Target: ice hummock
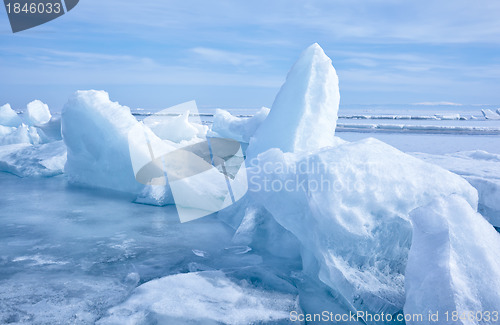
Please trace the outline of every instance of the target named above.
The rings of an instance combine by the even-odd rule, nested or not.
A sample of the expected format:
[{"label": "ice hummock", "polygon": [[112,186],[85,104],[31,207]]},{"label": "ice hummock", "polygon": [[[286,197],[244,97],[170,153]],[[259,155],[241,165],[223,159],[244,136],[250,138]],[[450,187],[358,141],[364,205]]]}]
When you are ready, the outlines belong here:
[{"label": "ice hummock", "polygon": [[191,114],[197,114],[197,107],[195,101],[191,101],[168,108],[148,117],[143,120],[143,123],[148,127],[162,140],[168,140],[177,143],[193,141],[204,139],[209,128],[202,124],[198,116],[195,116],[195,121],[190,120]]},{"label": "ice hummock", "polygon": [[22,121],[18,114],[13,110],[9,104],[6,104],[0,107],[0,126],[13,127],[17,127],[21,125]]},{"label": "ice hummock", "polygon": [[249,171],[254,201],[260,203],[278,223],[298,238],[301,244],[303,261],[312,261],[312,266],[304,265],[305,270],[318,273],[320,279],[356,309],[377,313],[384,312],[396,313],[403,309],[404,301],[404,275],[412,231],[408,213],[417,207],[428,204],[433,198],[454,194],[461,195],[472,207],[477,208],[477,191],[462,178],[437,166],[426,163],[401,152],[375,139],[368,139],[357,142],[344,144],[310,154],[283,153],[277,149],[270,150],[260,155],[254,168]]},{"label": "ice hummock", "polygon": [[[479,318],[479,314],[484,314],[488,311],[497,311],[500,304],[500,236],[469,203],[456,194],[446,197],[438,197],[426,206],[414,210],[410,215],[413,226],[413,237],[405,277],[406,294],[405,313],[412,315],[424,315],[423,321],[407,322],[408,325],[419,324],[436,324],[427,318],[430,313],[440,312],[439,324],[497,324],[493,319]],[[446,319],[445,312],[471,316],[469,312],[473,312],[472,318],[468,320]]]},{"label": "ice hummock", "polygon": [[263,107],[251,117],[245,117],[241,118],[232,115],[227,111],[217,108],[211,130],[212,134],[210,135],[220,137],[233,139],[245,143],[249,143],[250,139],[258,128],[266,118],[270,112],[270,108]]},{"label": "ice hummock", "polygon": [[[72,182],[138,194],[144,186],[136,181],[130,157],[128,135],[130,130],[139,123],[132,115],[129,108],[110,100],[107,92],[91,90],[89,91],[79,91],[74,94],[65,105],[62,111],[62,135],[67,148],[67,160],[64,171],[66,175]],[[151,137],[156,137],[151,131]]]},{"label": "ice hummock", "polygon": [[28,104],[27,109],[22,118],[11,108],[9,104],[0,107],[0,145],[25,144],[30,144],[37,145],[59,140],[61,139],[60,130],[60,124],[58,124],[58,119],[52,119],[50,111],[47,105],[37,99]]},{"label": "ice hummock", "polygon": [[222,271],[205,271],[173,275],[150,281],[138,287],[125,302],[109,310],[109,315],[98,322],[98,324],[123,324],[131,321],[135,324],[140,323],[187,324],[242,324],[289,324],[290,311],[299,309],[295,296],[282,293],[271,292],[255,288],[245,283],[236,283],[230,279]]},{"label": "ice hummock", "polygon": [[52,116],[49,109],[48,105],[39,100],[34,100],[27,105],[27,109],[25,114],[25,118],[28,125],[32,125],[37,126],[42,125],[49,122]]},{"label": "ice hummock", "polygon": [[337,144],[337,140],[334,136],[340,99],[338,77],[330,59],[316,42],[305,50],[289,72],[286,80],[276,97],[269,114],[266,119],[256,131],[250,142],[247,153],[248,158],[254,158],[260,153],[272,148],[278,148],[284,152],[309,151]]},{"label": "ice hummock", "polygon": [[11,173],[21,177],[35,177],[42,176],[46,177],[58,175],[63,173],[64,165],[66,161],[66,147],[62,141],[58,141],[36,146],[26,143],[0,146],[0,171]]},{"label": "ice hummock", "polygon": [[[435,301],[436,287],[423,285],[417,293],[404,288],[421,285],[421,274],[438,277],[444,291],[451,288],[468,308],[497,301],[497,296],[486,291],[487,287],[474,266],[486,264],[488,277],[498,278],[497,267],[484,247],[489,243],[497,250],[498,236],[477,212],[477,192],[462,178],[441,168],[411,157],[377,140],[342,143],[333,136],[338,106],[338,86],[335,71],[318,45],[313,45],[301,57],[290,73],[267,119],[265,110],[256,118],[236,119],[221,111],[218,122],[209,134],[244,141],[253,137],[251,148],[256,162],[249,171],[249,186],[262,189],[249,193],[239,202],[218,214],[235,228],[234,233],[212,217],[180,227],[172,217],[172,211],[130,204],[117,192],[65,188],[64,178],[56,177],[47,181],[50,196],[36,186],[41,180],[22,180],[25,188],[16,190],[17,202],[25,203],[24,225],[17,225],[19,215],[9,196],[1,197],[5,213],[9,213],[8,238],[0,238],[0,244],[8,249],[0,258],[0,265],[42,273],[56,269],[65,275],[64,282],[75,277],[75,267],[93,276],[85,281],[86,291],[75,300],[75,286],[66,287],[59,278],[42,277],[42,286],[28,274],[0,281],[1,291],[0,300],[23,305],[14,312],[0,310],[0,321],[17,319],[53,322],[79,321],[96,322],[113,304],[103,323],[123,322],[130,319],[154,322],[188,320],[194,323],[289,322],[289,310],[326,310],[400,313],[405,310],[425,310],[422,300]],[[136,202],[163,205],[171,185],[145,186],[136,182],[129,153],[134,149],[146,163],[150,157],[146,148],[130,140],[130,129],[137,129],[153,143],[174,148],[179,144],[200,139],[207,130],[189,122],[189,112],[171,120],[161,118],[148,126],[137,121],[128,108],[112,102],[106,92],[77,92],[64,107],[62,121],[64,142],[40,143],[57,140],[59,124],[56,118],[38,126],[0,127],[0,138],[19,143],[0,148],[0,168],[20,176],[52,176],[61,173],[67,145],[68,155],[65,172],[68,179],[91,186],[142,194]],[[479,252],[470,263],[459,264],[459,272],[447,274],[448,261],[434,251],[429,254],[442,269],[436,275],[423,268],[415,277],[415,260],[408,263],[409,252],[427,258],[425,246],[437,247],[430,236],[410,238],[423,228],[418,219],[423,213],[437,216],[432,221],[443,222],[454,238],[444,238],[461,258]],[[186,202],[193,199],[192,189],[225,198],[216,191],[227,183],[213,180],[215,173],[186,185]],[[233,280],[222,271],[225,267],[247,271],[250,265],[260,272],[244,274],[253,284]],[[282,281],[297,288],[299,307],[295,295],[276,292]],[[497,161],[498,157],[487,153],[468,153],[469,160]],[[128,275],[96,281],[105,273],[122,272],[126,267],[135,269]],[[490,208],[498,208],[495,194],[482,200]],[[466,286],[455,285],[465,269],[471,276],[464,280]],[[13,189],[18,181],[3,175],[2,181]],[[209,319],[201,319],[196,312],[201,307],[210,314]],[[129,289],[136,286],[141,278],[146,282],[127,298]],[[437,308],[443,309],[454,303],[444,299]],[[270,291],[261,283],[270,277],[272,284]],[[206,243],[198,239],[204,234],[214,238]],[[465,287],[474,289],[474,294],[465,295]],[[169,132],[165,127],[177,127],[173,133]],[[302,170],[304,165],[318,168]],[[82,260],[74,252],[86,255]],[[293,189],[279,188],[280,183]],[[240,305],[249,304],[253,311]],[[281,267],[278,272],[269,265]],[[492,286],[498,291],[496,279]]]},{"label": "ice hummock", "polygon": [[485,119],[490,120],[500,120],[500,113],[492,111],[491,109],[482,109],[481,111]]},{"label": "ice hummock", "polygon": [[500,228],[500,202],[498,198],[500,197],[500,155],[490,153],[480,150],[459,152],[443,155],[438,155],[423,153],[412,153],[412,155],[427,162],[438,165],[465,178],[468,182],[478,190],[479,198],[479,210],[484,217],[495,227]]}]

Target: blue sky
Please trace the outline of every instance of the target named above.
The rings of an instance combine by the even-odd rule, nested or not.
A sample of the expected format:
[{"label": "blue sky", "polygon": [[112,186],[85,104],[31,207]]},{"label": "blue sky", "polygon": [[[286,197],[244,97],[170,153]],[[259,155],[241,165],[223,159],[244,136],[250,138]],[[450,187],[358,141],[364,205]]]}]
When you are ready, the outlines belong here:
[{"label": "blue sky", "polygon": [[448,102],[472,104],[500,104],[500,0],[471,1],[455,0],[428,1],[362,0],[255,0],[251,1],[233,0],[200,1],[160,0],[129,1],[107,0],[82,0],[75,9],[58,19],[33,29],[15,34],[11,33],[5,9],[0,9],[0,105],[8,102],[20,110],[31,100],[40,99],[48,103],[54,111],[60,109],[72,92],[79,89],[103,89],[108,91],[112,99],[131,107],[162,108],[195,98],[201,107],[251,107],[270,106],[289,69],[304,48],[317,41],[332,59],[339,75],[341,91],[341,105],[436,102]]}]

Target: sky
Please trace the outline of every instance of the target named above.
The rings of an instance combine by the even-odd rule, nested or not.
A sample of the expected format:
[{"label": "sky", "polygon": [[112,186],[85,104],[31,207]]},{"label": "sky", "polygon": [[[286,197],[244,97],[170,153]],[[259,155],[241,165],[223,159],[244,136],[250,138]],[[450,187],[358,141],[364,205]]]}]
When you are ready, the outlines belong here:
[{"label": "sky", "polygon": [[428,0],[411,1],[405,0],[214,0],[146,0],[140,1],[106,0],[82,0],[72,11],[57,19],[29,30],[13,34],[4,8],[0,8],[0,105],[8,103],[21,111],[32,99],[39,99],[49,104],[52,110],[59,111],[73,92],[80,89],[102,89],[109,92],[111,99],[133,108],[159,109],[195,99],[200,107],[245,108],[270,107],[288,71],[303,49],[317,41],[331,58],[339,76],[342,105],[365,104],[403,104],[439,102],[461,104],[500,104],[500,1]]}]

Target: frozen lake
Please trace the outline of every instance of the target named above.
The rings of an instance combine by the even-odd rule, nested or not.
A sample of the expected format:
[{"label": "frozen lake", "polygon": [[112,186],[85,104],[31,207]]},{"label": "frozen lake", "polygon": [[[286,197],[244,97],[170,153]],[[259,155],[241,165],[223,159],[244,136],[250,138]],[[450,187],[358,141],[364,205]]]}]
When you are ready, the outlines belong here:
[{"label": "frozen lake", "polygon": [[1,194],[0,204],[0,323],[54,324],[54,319],[64,323],[92,323],[103,315],[109,308],[122,302],[137,285],[150,280],[172,274],[215,269],[248,269],[264,267],[265,263],[260,256],[242,247],[234,247],[231,243],[233,231],[213,216],[180,225],[175,206],[159,207],[135,204],[129,196],[113,192],[78,188],[67,184],[63,176],[48,178],[20,178],[7,173],[0,173]]},{"label": "frozen lake", "polygon": [[[88,324],[106,317],[111,307],[118,306],[128,299],[135,288],[144,283],[171,275],[202,271],[220,270],[233,281],[243,281],[260,290],[256,295],[262,297],[284,293],[293,299],[299,294],[309,300],[302,302],[310,311],[320,307],[319,300],[327,305],[334,300],[323,287],[301,291],[308,280],[301,278],[302,263],[300,258],[282,258],[273,256],[257,247],[237,246],[232,242],[234,230],[213,215],[180,225],[175,206],[159,207],[132,203],[137,195],[70,185],[64,175],[46,178],[20,178],[11,174],[0,172],[1,195],[0,202],[0,323],[29,324],[75,323]],[[440,156],[457,152],[481,150],[493,154],[500,154],[500,136],[456,133],[446,134],[428,134],[424,132],[372,132],[366,129],[359,132],[337,132],[338,136],[349,141],[356,141],[369,137],[374,137],[405,152],[418,152]],[[390,124],[417,126],[500,127],[500,121],[486,120],[480,116],[476,119],[461,120],[363,119],[340,117],[338,123],[351,125],[370,124]],[[482,164],[477,170],[479,176],[492,182],[481,185],[486,193],[498,177],[495,156],[477,154]],[[214,111],[206,111],[202,117],[206,124],[211,125]],[[234,115],[251,116],[256,110],[233,110]],[[392,114],[384,110],[375,109],[362,112],[366,114]],[[497,206],[486,196],[482,201],[488,208]],[[397,113],[432,115],[432,112],[403,111]],[[445,162],[462,158],[442,156]],[[464,110],[461,114],[472,116],[474,111]],[[144,112],[136,116],[140,119],[149,113]],[[441,114],[453,114],[455,111],[441,111]],[[467,162],[473,164],[475,160],[471,157]]]}]

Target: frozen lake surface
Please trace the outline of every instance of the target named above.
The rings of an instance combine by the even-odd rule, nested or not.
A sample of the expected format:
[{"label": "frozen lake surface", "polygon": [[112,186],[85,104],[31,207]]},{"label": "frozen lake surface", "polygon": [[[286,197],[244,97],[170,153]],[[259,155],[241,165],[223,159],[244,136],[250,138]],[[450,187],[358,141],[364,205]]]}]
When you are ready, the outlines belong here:
[{"label": "frozen lake surface", "polygon": [[235,247],[231,242],[233,231],[213,216],[180,225],[175,206],[157,207],[131,203],[133,197],[114,192],[80,188],[68,185],[63,176],[48,178],[22,178],[6,173],[0,173],[1,194],[0,202],[0,323],[54,324],[55,320],[61,323],[92,323],[104,315],[109,308],[122,302],[138,284],[171,274],[218,269],[232,271],[235,278],[247,278],[248,274],[264,268],[283,267],[299,268],[299,265],[279,266],[279,261],[264,262],[262,257],[244,247]]}]

